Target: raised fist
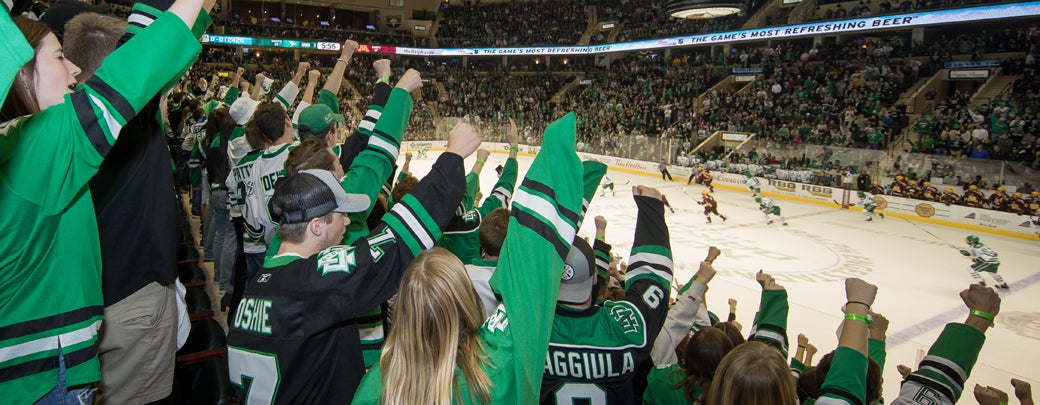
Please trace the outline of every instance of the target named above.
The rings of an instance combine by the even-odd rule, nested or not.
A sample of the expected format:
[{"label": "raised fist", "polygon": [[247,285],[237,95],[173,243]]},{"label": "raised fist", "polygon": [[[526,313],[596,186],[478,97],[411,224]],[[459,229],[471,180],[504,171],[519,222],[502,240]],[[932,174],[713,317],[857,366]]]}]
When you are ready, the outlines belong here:
[{"label": "raised fist", "polygon": [[446,152],[454,153],[464,158],[472,154],[481,144],[481,140],[478,132],[470,125],[460,121],[449,133],[448,142]]},{"label": "raised fist", "polygon": [[397,82],[396,87],[403,89],[410,93],[422,87],[423,85],[420,73],[414,69],[408,69]]},{"label": "raised fist", "polygon": [[381,78],[385,77],[388,78],[392,75],[390,64],[390,60],[386,59],[380,59],[373,62],[373,66],[376,73],[376,78]]}]

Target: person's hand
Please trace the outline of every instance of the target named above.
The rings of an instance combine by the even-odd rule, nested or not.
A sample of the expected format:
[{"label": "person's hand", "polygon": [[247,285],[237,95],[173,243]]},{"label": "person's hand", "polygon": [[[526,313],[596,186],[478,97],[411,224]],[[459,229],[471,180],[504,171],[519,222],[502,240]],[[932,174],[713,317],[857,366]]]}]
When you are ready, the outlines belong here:
[{"label": "person's hand", "polygon": [[594,217],[595,226],[597,230],[597,234],[601,233],[601,231],[605,229],[607,225],[607,221],[605,217],[601,215]]},{"label": "person's hand", "polygon": [[960,296],[969,310],[974,310],[981,311],[993,316],[996,316],[1000,309],[1001,300],[998,294],[993,289],[982,286],[983,285],[973,283],[969,288],[961,292]]},{"label": "person's hand", "polygon": [[1025,405],[1027,403],[1031,405],[1033,403],[1032,398],[1031,389],[1031,385],[1027,382],[1021,380],[1015,379],[1011,379],[1011,383],[1014,388],[1014,392],[1016,397]]},{"label": "person's hand", "polygon": [[729,298],[728,301],[728,302],[730,308],[734,308],[737,306],[738,302],[737,300],[733,298]]},{"label": "person's hand", "polygon": [[870,311],[869,314],[871,316],[872,322],[868,327],[870,338],[881,341],[885,341],[887,336],[887,330],[889,326],[889,320],[881,314]]},{"label": "person's hand", "polygon": [[410,93],[424,86],[423,85],[420,73],[414,69],[408,69],[396,83],[396,87],[404,90]]},{"label": "person's hand", "polygon": [[255,79],[257,83],[261,83],[266,79],[266,75],[265,74],[261,72],[256,75],[256,79]]},{"label": "person's hand", "polygon": [[861,303],[867,306],[864,310],[869,310],[869,307],[872,306],[877,292],[877,286],[870,284],[863,280],[858,278],[846,278],[845,286],[847,301],[851,303],[856,302]]},{"label": "person's hand", "polygon": [[911,368],[905,365],[901,364],[897,365],[897,370],[904,379],[909,376],[909,375],[913,373]]},{"label": "person's hand", "polygon": [[316,84],[319,79],[321,75],[320,71],[316,69],[313,69],[308,71],[308,84],[312,83]]},{"label": "person's hand", "polygon": [[482,148],[477,150],[477,160],[481,162],[486,162],[490,154],[489,150]]},{"label": "person's hand", "polygon": [[809,342],[808,338],[803,334],[801,333],[800,332],[797,338],[797,344],[799,347],[803,347],[803,348],[807,346]]},{"label": "person's hand", "polygon": [[511,117],[508,122],[505,126],[505,132],[507,137],[507,141],[512,148],[518,145],[518,130],[514,120]]},{"label": "person's hand", "polygon": [[241,93],[248,95],[250,93],[251,85],[249,82],[243,80],[240,84]]},{"label": "person's hand", "polygon": [[358,49],[359,45],[356,41],[348,39],[343,44],[340,57],[344,59],[350,60],[354,52]]},{"label": "person's hand", "polygon": [[641,185],[632,187],[632,192],[634,196],[643,196],[655,199],[659,201],[661,200],[661,193],[655,188],[643,185]]},{"label": "person's hand", "polygon": [[405,156],[406,161],[410,161],[412,158],[413,154],[411,152],[407,152]]},{"label": "person's hand", "polygon": [[784,287],[780,285],[775,281],[774,277],[765,272],[761,270],[756,274],[756,280],[764,290],[784,290]]},{"label": "person's hand", "polygon": [[623,278],[622,273],[619,267],[620,263],[616,261],[611,261],[608,265],[608,275],[620,281],[624,281],[621,279]]},{"label": "person's hand", "polygon": [[622,261],[618,263],[618,270],[620,274],[626,274],[628,265],[626,262]]},{"label": "person's hand", "polygon": [[296,73],[297,76],[301,76],[310,69],[310,64],[311,63],[303,61],[305,62],[299,62],[298,65]]},{"label": "person's hand", "polygon": [[696,276],[696,280],[705,284],[708,284],[711,280],[717,273],[710,262],[706,261],[701,261]]},{"label": "person's hand", "polygon": [[392,73],[390,64],[390,60],[386,59],[380,59],[373,62],[373,66],[376,73],[376,78],[387,78],[391,77]]},{"label": "person's hand", "polygon": [[809,358],[813,357],[818,350],[817,347],[810,343],[807,343],[805,349],[807,358]]},{"label": "person's hand", "polygon": [[977,401],[981,405],[999,405],[1008,403],[1009,398],[1007,393],[991,386],[986,387],[976,384],[974,388],[974,395]]},{"label": "person's hand", "polygon": [[707,257],[704,259],[710,263],[713,263],[721,254],[721,250],[715,246],[709,246]]},{"label": "person's hand", "polygon": [[212,10],[216,3],[216,0],[204,0],[202,7],[202,10],[207,13],[208,13]]},{"label": "person's hand", "polygon": [[478,132],[470,125],[460,121],[451,130],[448,137],[448,144],[445,152],[454,153],[464,158],[472,154],[481,144],[481,140]]}]

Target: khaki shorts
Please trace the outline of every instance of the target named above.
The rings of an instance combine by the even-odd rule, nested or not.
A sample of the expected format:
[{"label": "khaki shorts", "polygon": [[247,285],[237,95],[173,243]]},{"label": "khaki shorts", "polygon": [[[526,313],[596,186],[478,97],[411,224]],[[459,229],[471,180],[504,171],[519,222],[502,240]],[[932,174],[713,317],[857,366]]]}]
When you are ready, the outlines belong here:
[{"label": "khaki shorts", "polygon": [[177,311],[174,285],[165,286],[152,282],[116,304],[104,308],[104,318],[101,326],[99,344],[99,358],[101,365],[102,378],[93,404],[136,404],[152,402],[165,398],[172,393],[175,362]]}]

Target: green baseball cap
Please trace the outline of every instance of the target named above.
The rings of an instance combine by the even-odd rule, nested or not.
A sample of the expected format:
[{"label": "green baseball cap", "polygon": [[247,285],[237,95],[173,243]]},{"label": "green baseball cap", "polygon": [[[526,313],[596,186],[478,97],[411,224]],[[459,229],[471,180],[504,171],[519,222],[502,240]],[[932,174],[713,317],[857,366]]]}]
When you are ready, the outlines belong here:
[{"label": "green baseball cap", "polygon": [[323,131],[333,122],[344,122],[343,115],[335,113],[327,106],[323,104],[316,104],[306,107],[300,114],[298,120],[298,132],[300,136],[311,135],[315,135]]}]

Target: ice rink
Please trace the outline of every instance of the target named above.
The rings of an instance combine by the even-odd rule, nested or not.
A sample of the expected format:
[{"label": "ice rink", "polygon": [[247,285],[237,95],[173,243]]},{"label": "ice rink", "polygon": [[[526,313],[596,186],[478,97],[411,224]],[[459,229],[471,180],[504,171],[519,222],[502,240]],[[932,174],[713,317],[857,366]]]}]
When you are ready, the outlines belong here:
[{"label": "ice rink", "polygon": [[[804,333],[819,350],[816,360],[837,345],[836,329],[842,318],[841,306],[845,303],[843,280],[851,276],[860,277],[880,287],[873,309],[889,318],[888,355],[884,375],[884,397],[890,399],[897,395],[901,378],[895,368],[899,363],[915,367],[947,322],[963,322],[968,311],[957,294],[973,281],[966,269],[971,261],[958,253],[970,231],[895,218],[866,222],[860,211],[777,199],[790,226],[783,226],[777,221],[768,226],[748,191],[715,187],[720,212],[728,216],[726,223],[717,218],[707,225],[701,207],[697,205],[703,186],[691,185],[684,190],[686,178],[669,182],[653,177],[612,170],[608,173],[616,183],[616,195],[596,196],[578,234],[592,238],[594,231],[593,217],[601,215],[608,219],[607,240],[625,260],[631,246],[636,213],[630,187],[641,184],[659,188],[668,198],[676,212],[667,214],[677,285],[689,281],[710,245],[721,247],[723,255],[714,263],[719,275],[711,282],[707,300],[709,309],[725,318],[728,297],[738,299],[738,319],[748,331],[759,303],[760,289],[753,276],[760,268],[772,274],[788,290],[791,308],[788,331],[793,353],[797,334]],[[1001,262],[1000,273],[1012,287],[1000,293],[1003,299],[995,327],[987,333],[987,340],[959,403],[975,404],[971,391],[976,383],[998,387],[1014,396],[1009,381],[1012,377],[1030,382],[1036,391],[1040,390],[1040,312],[1040,241],[980,233],[981,241],[998,252]],[[481,190],[486,197],[496,180],[494,167],[506,161],[504,153],[492,153],[481,178]],[[437,154],[431,151],[428,157],[412,161],[411,171],[420,178],[428,171]],[[521,179],[533,158],[521,156],[519,160]],[[476,159],[471,156],[467,161],[467,171]],[[984,274],[988,285],[995,284]]]}]

